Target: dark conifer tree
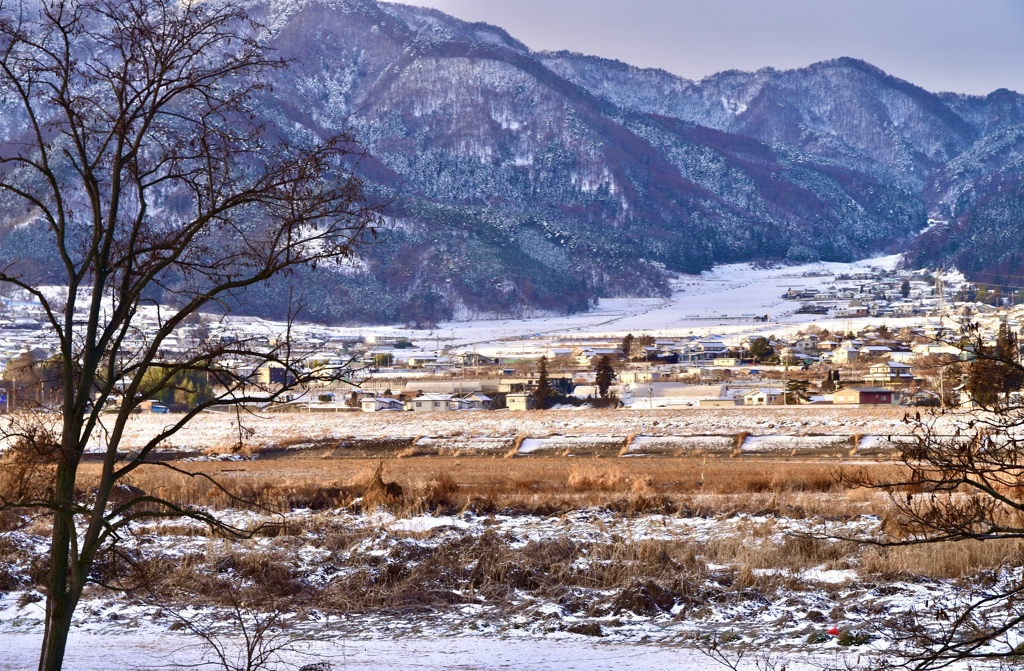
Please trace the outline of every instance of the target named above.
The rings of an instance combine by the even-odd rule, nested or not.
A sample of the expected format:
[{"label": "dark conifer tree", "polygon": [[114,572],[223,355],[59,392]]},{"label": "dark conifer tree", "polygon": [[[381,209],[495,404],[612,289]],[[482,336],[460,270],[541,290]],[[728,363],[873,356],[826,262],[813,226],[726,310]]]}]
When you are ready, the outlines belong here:
[{"label": "dark conifer tree", "polygon": [[609,389],[616,376],[614,369],[608,356],[602,355],[597,360],[595,364],[595,374],[596,372],[595,382],[601,398],[608,398]]},{"label": "dark conifer tree", "polygon": [[535,408],[543,410],[548,408],[552,399],[554,392],[550,384],[547,367],[547,358],[543,357],[539,360],[538,367],[538,380],[536,388],[533,393],[535,401]]},{"label": "dark conifer tree", "polygon": [[621,345],[622,359],[629,360],[631,355],[634,340],[634,336],[630,333],[623,337]]}]

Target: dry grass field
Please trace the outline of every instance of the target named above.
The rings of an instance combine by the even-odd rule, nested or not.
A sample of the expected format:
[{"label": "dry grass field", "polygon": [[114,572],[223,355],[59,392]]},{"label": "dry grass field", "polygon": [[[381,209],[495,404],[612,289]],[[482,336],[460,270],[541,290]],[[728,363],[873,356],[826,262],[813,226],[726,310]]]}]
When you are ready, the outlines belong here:
[{"label": "dry grass field", "polygon": [[[129,494],[142,492],[206,511],[256,532],[250,538],[229,538],[190,520],[142,520],[123,537],[121,559],[102,562],[98,579],[133,586],[119,597],[97,587],[89,590],[81,611],[82,624],[103,631],[125,627],[179,628],[181,610],[222,623],[240,608],[286,612],[294,626],[347,632],[589,636],[677,643],[708,633],[748,646],[816,653],[831,645],[865,651],[911,620],[934,626],[981,590],[1007,583],[1024,562],[1024,540],[881,547],[838,539],[867,533],[901,537],[889,497],[908,493],[848,487],[849,475],[880,482],[899,473],[899,463],[828,452],[816,457],[785,452],[740,455],[733,449],[676,456],[649,451],[638,457],[616,447],[587,456],[566,456],[567,449],[524,451],[525,435],[552,435],[552,417],[532,414],[502,435],[502,449],[468,451],[423,449],[425,432],[402,442],[387,442],[397,426],[453,436],[465,419],[393,417],[363,438],[377,450],[339,449],[345,431],[318,418],[321,433],[295,434],[297,423],[279,424],[259,448],[223,456],[216,430],[160,463],[134,471]],[[33,631],[47,520],[0,518],[0,614],[0,631]],[[609,414],[606,434],[577,426],[575,435],[622,435],[626,446],[638,435],[680,435],[685,414],[665,415]],[[811,418],[788,409],[760,430],[798,435],[795,423]],[[80,495],[87,499],[100,465],[83,463]],[[832,436],[842,435],[829,415],[802,426],[808,434],[826,427]],[[891,412],[856,430],[871,433],[899,421]],[[725,443],[738,446],[752,435],[737,421]],[[715,435],[699,422],[687,425],[692,435]],[[823,633],[834,625],[843,632],[836,638]]]},{"label": "dry grass field", "polygon": [[[255,512],[294,515],[295,511],[307,511],[310,516],[339,509],[368,512],[377,505],[400,517],[451,515],[565,516],[584,509],[603,509],[627,519],[654,514],[684,518],[731,519],[740,516],[767,518],[765,536],[776,534],[779,520],[848,522],[875,516],[884,522],[890,514],[890,493],[840,485],[841,476],[855,474],[887,480],[901,467],[891,463],[840,463],[805,460],[763,460],[650,458],[618,459],[553,457],[528,459],[468,456],[365,459],[284,458],[238,462],[195,462],[175,465],[214,478],[231,496],[205,479],[190,477],[155,466],[137,472],[131,485],[184,505],[200,505],[221,511],[246,507]],[[798,544],[804,550],[793,553],[793,540],[782,536],[753,548],[740,533],[701,546],[706,561],[738,565],[746,570],[784,568],[795,573],[821,564],[824,558],[871,574],[961,578],[1024,560],[1024,542],[955,543],[887,548],[805,539]],[[403,492],[397,497],[374,497],[373,483],[379,468],[385,481],[397,483]],[[290,516],[291,534],[305,526]],[[89,465],[85,472],[94,476],[97,468]]]},{"label": "dry grass field", "polygon": [[[686,458],[652,457],[615,459],[605,458],[548,457],[507,459],[496,456],[434,456],[381,459],[361,458],[309,458],[291,455],[278,458],[237,461],[197,461],[173,465],[217,479],[234,495],[281,512],[302,508],[322,510],[350,505],[365,493],[380,465],[384,480],[399,484],[404,495],[389,505],[402,513],[429,512],[449,514],[470,510],[487,513],[508,509],[524,512],[562,512],[592,506],[620,508],[627,505],[637,512],[687,510],[696,515],[714,515],[729,512],[771,512],[787,514],[840,516],[879,512],[885,497],[879,493],[845,489],[836,483],[842,473],[860,472],[887,474],[898,466],[886,463],[849,463],[809,460],[747,460],[709,457]],[[221,508],[237,507],[238,503],[205,479],[187,477],[156,465],[141,469],[132,475],[131,484],[146,492],[175,501]],[[98,473],[98,465],[86,464],[84,486]]]},{"label": "dry grass field", "polygon": [[[890,501],[886,492],[842,487],[836,480],[845,469],[883,478],[896,464],[653,458],[631,459],[574,458],[418,457],[386,460],[291,457],[239,462],[190,462],[177,465],[215,478],[235,494],[257,503],[240,512],[238,503],[205,481],[153,467],[136,475],[132,486],[184,503],[198,504],[251,521],[272,521],[269,527],[249,541],[224,541],[201,526],[169,522],[148,527],[149,544],[176,551],[150,553],[143,565],[162,601],[185,603],[199,600],[224,607],[230,576],[241,576],[259,592],[299,610],[420,621],[486,604],[488,627],[515,627],[522,617],[541,633],[591,624],[606,634],[622,624],[624,615],[705,627],[728,614],[752,609],[761,614],[750,622],[762,635],[807,637],[823,621],[852,624],[921,607],[914,599],[950,598],[1024,560],[1024,541],[957,543],[883,548],[822,538],[823,530],[845,535],[886,521]],[[401,495],[374,498],[377,469],[385,481],[399,484]],[[557,623],[540,613],[552,603],[561,604]],[[815,575],[842,575],[838,584]]]}]

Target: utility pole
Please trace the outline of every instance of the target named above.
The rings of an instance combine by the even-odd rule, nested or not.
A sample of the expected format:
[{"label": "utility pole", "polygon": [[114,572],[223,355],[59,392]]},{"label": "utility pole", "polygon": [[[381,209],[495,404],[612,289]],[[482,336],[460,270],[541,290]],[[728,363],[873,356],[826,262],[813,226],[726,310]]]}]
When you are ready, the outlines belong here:
[{"label": "utility pole", "polygon": [[783,405],[788,405],[788,400],[787,396],[788,388],[788,374],[789,360],[786,356],[784,363],[784,383],[782,391],[783,401]]},{"label": "utility pole", "polygon": [[940,407],[945,407],[944,382],[944,364],[940,364]]},{"label": "utility pole", "polygon": [[647,359],[648,385],[649,389],[649,398],[648,409],[653,409],[653,376],[651,370],[649,353],[646,357]]},{"label": "utility pole", "polygon": [[[789,358],[788,356],[784,358],[784,383],[782,391],[783,401],[783,406],[788,405],[788,400],[787,396],[788,392],[788,378]],[[790,349],[790,354],[792,354],[792,346],[790,342],[790,336],[789,331],[787,328],[786,339],[787,345]]]}]

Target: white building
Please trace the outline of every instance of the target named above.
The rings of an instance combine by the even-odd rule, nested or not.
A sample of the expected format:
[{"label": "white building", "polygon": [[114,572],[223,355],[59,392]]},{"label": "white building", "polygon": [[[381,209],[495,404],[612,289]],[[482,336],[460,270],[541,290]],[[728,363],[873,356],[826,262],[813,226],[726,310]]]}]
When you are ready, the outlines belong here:
[{"label": "white building", "polygon": [[363,412],[398,411],[404,410],[404,406],[400,399],[383,397],[370,397],[362,399],[360,406]]},{"label": "white building", "polygon": [[405,402],[406,409],[416,413],[435,412],[444,412],[450,410],[450,402],[453,396],[438,394],[425,394]]}]

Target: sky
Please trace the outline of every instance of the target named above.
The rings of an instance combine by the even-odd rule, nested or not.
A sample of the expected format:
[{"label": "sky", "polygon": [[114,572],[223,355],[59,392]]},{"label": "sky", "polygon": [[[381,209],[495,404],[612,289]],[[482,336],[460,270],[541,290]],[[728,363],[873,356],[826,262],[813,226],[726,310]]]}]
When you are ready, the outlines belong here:
[{"label": "sky", "polygon": [[802,67],[817,61],[846,56],[863,59],[898,77],[930,90],[982,94],[1004,87],[1024,93],[1024,0],[401,0],[406,4],[433,7],[467,21],[482,21],[499,26],[534,50],[568,50],[615,59],[643,67],[659,67],[689,79],[698,79],[725,69],[755,70],[768,66],[783,69]]}]

